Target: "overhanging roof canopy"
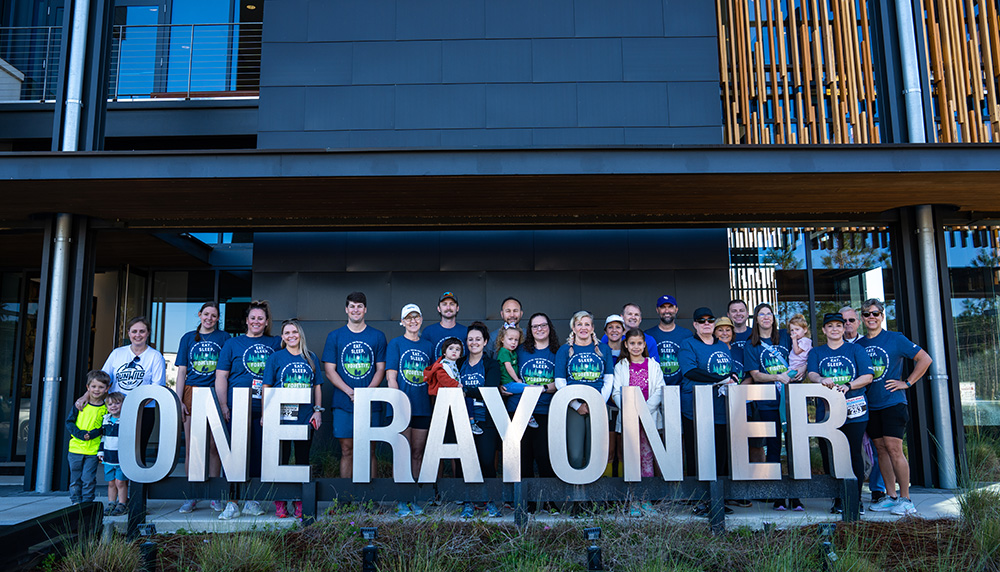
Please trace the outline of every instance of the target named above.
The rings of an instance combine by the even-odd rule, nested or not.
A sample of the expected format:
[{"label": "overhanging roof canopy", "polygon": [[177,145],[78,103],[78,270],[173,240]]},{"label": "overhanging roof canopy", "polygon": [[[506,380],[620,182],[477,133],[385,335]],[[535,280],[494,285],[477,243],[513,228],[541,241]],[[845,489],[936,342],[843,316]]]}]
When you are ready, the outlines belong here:
[{"label": "overhanging roof canopy", "polygon": [[494,225],[634,225],[877,220],[885,210],[916,204],[951,204],[965,217],[993,217],[1000,213],[1000,145],[884,145],[876,146],[736,146],[665,148],[489,150],[272,151],[13,153],[0,154],[0,178],[5,193],[0,220],[14,226],[38,213],[67,212],[89,216],[136,228],[338,228]]}]

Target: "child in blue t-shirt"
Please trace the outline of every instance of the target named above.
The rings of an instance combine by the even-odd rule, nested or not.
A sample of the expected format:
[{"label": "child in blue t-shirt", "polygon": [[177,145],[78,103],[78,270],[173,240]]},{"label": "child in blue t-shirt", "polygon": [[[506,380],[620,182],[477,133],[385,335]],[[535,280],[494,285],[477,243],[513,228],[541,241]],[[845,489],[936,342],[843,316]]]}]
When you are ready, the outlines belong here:
[{"label": "child in blue t-shirt", "polygon": [[[501,386],[505,386],[510,383],[524,384],[517,374],[518,364],[517,349],[523,341],[523,331],[515,324],[505,324],[503,326],[503,332],[496,342],[497,359],[501,365]],[[538,424],[532,414],[528,422],[528,427],[538,428]]]},{"label": "child in blue t-shirt", "polygon": [[105,516],[119,516],[127,513],[128,481],[119,464],[119,424],[121,409],[125,396],[121,393],[117,392],[108,394],[105,402],[108,412],[103,418],[102,429],[103,433],[97,455],[104,466],[105,478],[108,484],[108,504],[105,510]]}]

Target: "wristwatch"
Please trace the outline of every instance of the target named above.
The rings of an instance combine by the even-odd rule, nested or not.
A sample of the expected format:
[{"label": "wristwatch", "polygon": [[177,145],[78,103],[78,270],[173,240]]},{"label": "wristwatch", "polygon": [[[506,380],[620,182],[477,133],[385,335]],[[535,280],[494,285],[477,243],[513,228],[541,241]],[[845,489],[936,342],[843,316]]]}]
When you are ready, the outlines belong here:
[{"label": "wristwatch", "polygon": [[912,383],[908,380],[907,379],[904,383],[906,384],[907,388],[908,388],[912,387]]},{"label": "wristwatch", "polygon": [[320,406],[314,406],[313,409],[314,412],[322,412],[326,409]]}]

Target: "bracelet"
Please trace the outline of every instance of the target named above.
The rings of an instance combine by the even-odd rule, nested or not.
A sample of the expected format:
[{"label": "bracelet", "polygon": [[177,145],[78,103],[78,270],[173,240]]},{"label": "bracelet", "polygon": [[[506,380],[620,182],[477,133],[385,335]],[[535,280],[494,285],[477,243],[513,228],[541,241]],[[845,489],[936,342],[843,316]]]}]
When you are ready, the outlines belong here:
[{"label": "bracelet", "polygon": [[313,409],[314,412],[322,412],[326,409],[320,406],[314,406]]},{"label": "bracelet", "polygon": [[904,383],[906,384],[907,388],[911,388],[912,387],[912,383],[908,380],[907,379]]}]

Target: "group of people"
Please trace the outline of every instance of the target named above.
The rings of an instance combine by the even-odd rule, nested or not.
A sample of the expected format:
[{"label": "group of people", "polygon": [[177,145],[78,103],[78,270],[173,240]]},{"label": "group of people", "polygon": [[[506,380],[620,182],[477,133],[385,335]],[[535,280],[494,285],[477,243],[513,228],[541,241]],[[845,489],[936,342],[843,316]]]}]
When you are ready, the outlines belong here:
[{"label": "group of people", "polygon": [[[543,388],[521,443],[522,476],[554,477],[548,453],[549,407],[554,393],[567,385],[584,384],[596,389],[609,404],[612,467],[620,458],[622,388],[638,387],[662,435],[659,407],[665,385],[681,387],[682,437],[687,474],[694,474],[694,385],[712,384],[718,475],[728,475],[727,386],[742,383],[773,383],[780,398],[747,405],[751,419],[775,424],[775,437],[751,439],[750,462],[781,462],[783,388],[787,383],[814,382],[845,394],[849,418],[841,429],[850,444],[852,467],[860,486],[865,477],[862,443],[866,430],[882,462],[871,472],[872,510],[906,515],[917,512],[909,498],[909,468],[901,446],[908,421],[906,391],[924,375],[931,361],[927,353],[898,333],[886,331],[884,305],[877,299],[868,300],[860,308],[867,334],[860,337],[858,312],[849,306],[823,317],[824,345],[812,347],[809,325],[801,314],[793,317],[785,330],[779,327],[771,305],[759,303],[751,315],[743,300],[731,300],[723,317],[704,306],[693,311],[692,330],[677,323],[678,301],[670,294],[656,300],[659,323],[643,332],[641,307],[631,302],[604,320],[602,335],[591,312],[579,311],[570,318],[568,338],[562,340],[546,313],[533,313],[522,328],[522,304],[511,296],[501,302],[502,327],[492,332],[481,322],[458,324],[459,297],[451,291],[440,294],[436,308],[439,320],[424,328],[421,307],[407,303],[399,313],[403,334],[388,341],[384,333],[366,324],[367,298],[357,291],[346,298],[347,324],[329,333],[320,358],[308,349],[303,327],[294,319],[282,322],[279,336],[271,336],[271,313],[267,301],[252,301],[246,312],[247,333],[233,337],[218,329],[219,306],[208,302],[199,310],[199,327],[182,338],[177,355],[177,393],[181,397],[185,433],[190,441],[191,387],[214,387],[220,409],[228,421],[234,388],[251,388],[250,478],[259,477],[262,439],[260,420],[265,387],[313,387],[313,405],[282,405],[282,423],[310,424],[314,431],[322,426],[322,383],[328,379],[333,385],[332,431],[341,448],[340,476],[351,478],[355,454],[368,456],[375,474],[375,451],[354,451],[354,390],[386,384],[407,394],[412,416],[404,435],[409,443],[414,477],[420,473],[435,396],[441,387],[462,387],[483,477],[496,477],[500,438],[479,392],[482,387],[499,387],[509,412],[514,412],[526,387]],[[130,345],[114,350],[104,367],[111,391],[125,395],[140,383],[163,383],[163,357],[147,345],[149,323],[139,318],[129,325]],[[584,402],[572,401],[567,416],[567,445],[570,464],[578,469],[590,463],[591,413]],[[223,519],[265,512],[257,501],[247,500],[241,509],[236,500],[211,503]],[[283,443],[280,462],[308,463],[310,441]],[[652,449],[641,431],[640,456],[642,477],[657,475]],[[472,517],[477,506],[498,517],[502,512],[488,498],[464,503],[462,516]],[[102,398],[89,390],[77,403],[75,427],[84,431],[78,420]],[[144,452],[152,429],[152,415],[145,415],[139,443]],[[775,510],[803,509],[799,499],[773,500]],[[417,503],[399,502],[396,512],[401,516],[422,512]],[[371,426],[383,425],[389,412],[373,405]],[[209,475],[220,475],[219,454],[210,446]],[[630,506],[632,515],[656,513],[650,502]],[[278,517],[290,516],[286,501],[277,501],[274,508]],[[180,512],[194,511],[199,499],[188,499]],[[94,431],[73,436],[82,443],[94,439]],[[910,375],[903,377],[905,360],[915,361]],[[294,501],[291,513],[301,517],[301,502]],[[824,401],[818,400],[817,417],[825,417]],[[746,506],[750,501],[732,499],[729,503]],[[844,510],[838,498],[830,511]],[[116,484],[114,502],[123,499]],[[887,491],[878,496],[878,480]]]}]

